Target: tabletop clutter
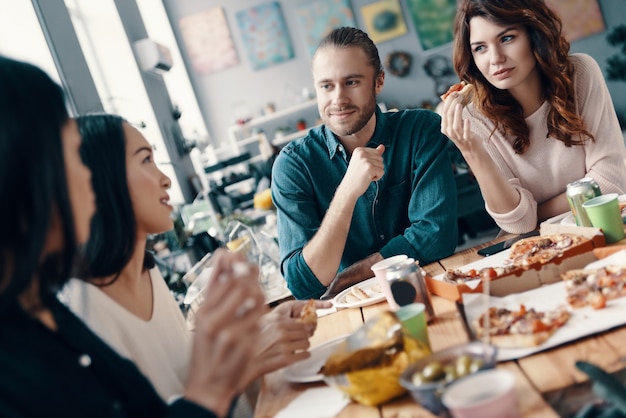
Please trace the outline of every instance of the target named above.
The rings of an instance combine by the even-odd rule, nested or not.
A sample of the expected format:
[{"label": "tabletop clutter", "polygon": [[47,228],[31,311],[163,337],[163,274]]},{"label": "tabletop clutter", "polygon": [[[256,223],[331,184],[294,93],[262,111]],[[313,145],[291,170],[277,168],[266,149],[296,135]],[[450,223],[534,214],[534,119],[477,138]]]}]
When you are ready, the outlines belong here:
[{"label": "tabletop clutter", "polygon": [[[585,178],[575,187],[567,188],[572,211],[542,223],[538,235],[518,240],[508,250],[432,277],[414,260],[404,255],[391,256],[371,267],[375,277],[341,293],[338,308],[363,307],[369,300],[375,304],[386,298],[389,309],[368,320],[355,332],[334,342],[325,354],[325,361],[318,371],[329,386],[337,388],[358,403],[370,406],[381,405],[408,392],[418,404],[439,416],[466,417],[519,417],[514,373],[497,367],[499,361],[516,359],[577,338],[623,324],[623,315],[616,315],[615,311],[597,314],[608,306],[626,310],[626,273],[626,243],[622,213],[626,205],[626,197],[613,194],[601,195],[592,187],[587,190],[580,185],[588,183]],[[436,318],[430,294],[456,302],[467,328],[471,342],[432,352],[427,328]],[[361,292],[363,299],[354,299],[352,307],[347,300],[349,294],[356,298]],[[571,322],[582,322],[591,317],[577,332],[571,332],[578,327]],[[615,252],[598,264],[589,264]]]}]

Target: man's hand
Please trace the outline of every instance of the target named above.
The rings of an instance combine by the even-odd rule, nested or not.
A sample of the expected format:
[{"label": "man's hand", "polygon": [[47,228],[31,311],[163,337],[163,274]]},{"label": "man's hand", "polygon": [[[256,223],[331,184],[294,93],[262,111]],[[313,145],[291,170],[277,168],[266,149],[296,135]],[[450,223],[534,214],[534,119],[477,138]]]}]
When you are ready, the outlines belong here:
[{"label": "man's hand", "polygon": [[340,187],[344,193],[350,193],[355,200],[363,194],[367,189],[372,181],[378,181],[384,174],[384,165],[382,155],[385,149],[384,145],[380,145],[376,148],[358,147],[353,151],[348,167],[347,171],[341,183]]}]

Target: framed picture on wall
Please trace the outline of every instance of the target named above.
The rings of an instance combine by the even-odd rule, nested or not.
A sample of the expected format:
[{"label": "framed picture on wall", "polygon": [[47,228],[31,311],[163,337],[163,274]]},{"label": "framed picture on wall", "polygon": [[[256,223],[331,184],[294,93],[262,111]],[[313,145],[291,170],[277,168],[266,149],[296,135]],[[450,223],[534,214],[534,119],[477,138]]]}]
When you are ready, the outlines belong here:
[{"label": "framed picture on wall", "polygon": [[294,58],[294,52],[279,2],[273,2],[253,7],[236,13],[237,24],[245,47],[248,59],[253,69],[258,70]]},{"label": "framed picture on wall", "polygon": [[410,12],[422,49],[426,50],[447,44],[453,40],[453,28],[457,5],[456,0],[406,0],[407,6]]},{"label": "framed picture on wall", "polygon": [[382,0],[362,7],[361,11],[365,25],[366,31],[374,43],[377,43],[396,38],[407,33],[407,28],[403,16],[399,0]]},{"label": "framed picture on wall", "polygon": [[300,25],[305,35],[305,42],[311,56],[313,55],[320,41],[329,33],[334,29],[344,26],[356,27],[356,25],[350,4],[348,0],[314,0],[298,7],[296,11]]},{"label": "framed picture on wall", "polygon": [[180,19],[179,24],[184,44],[194,69],[198,74],[208,74],[228,68],[238,64],[239,60],[237,54],[222,7],[216,7],[203,12],[188,16]]},{"label": "framed picture on wall", "polygon": [[546,0],[546,2],[553,11],[558,14],[562,21],[563,25],[562,32],[564,37],[570,42],[595,34],[605,31],[605,26],[602,14],[597,0]]}]

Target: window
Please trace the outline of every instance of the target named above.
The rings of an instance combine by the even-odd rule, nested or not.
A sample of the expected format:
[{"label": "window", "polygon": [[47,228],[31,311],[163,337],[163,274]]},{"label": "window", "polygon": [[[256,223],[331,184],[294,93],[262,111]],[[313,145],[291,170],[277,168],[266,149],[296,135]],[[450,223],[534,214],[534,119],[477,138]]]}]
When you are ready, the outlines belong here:
[{"label": "window", "polygon": [[60,85],[61,81],[31,2],[27,1],[0,0],[0,54],[14,59],[28,62],[38,66],[48,73]]},{"label": "window", "polygon": [[170,194],[173,203],[184,203],[184,199],[159,128],[158,123],[144,86],[141,75],[113,0],[64,0],[71,18],[84,55],[95,83],[105,111],[121,115],[131,123],[136,126],[153,146],[155,159],[160,169],[172,179]]}]

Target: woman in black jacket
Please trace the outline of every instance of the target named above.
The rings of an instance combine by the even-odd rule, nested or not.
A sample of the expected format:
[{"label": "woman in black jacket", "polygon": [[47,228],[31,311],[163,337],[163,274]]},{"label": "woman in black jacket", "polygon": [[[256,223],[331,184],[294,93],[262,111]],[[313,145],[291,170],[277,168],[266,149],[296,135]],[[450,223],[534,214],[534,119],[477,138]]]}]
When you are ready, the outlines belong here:
[{"label": "woman in black jacket", "polygon": [[90,221],[95,207],[89,172],[79,157],[80,136],[75,122],[68,117],[63,92],[43,71],[32,65],[0,57],[0,220],[0,314],[0,417],[39,417],[43,416],[86,417],[210,417],[227,415],[232,400],[241,389],[240,376],[248,366],[259,332],[258,320],[264,308],[264,300],[256,281],[256,267],[248,266],[246,277],[237,277],[232,270],[233,263],[242,260],[225,253],[218,257],[206,302],[198,311],[189,376],[183,397],[170,405],[165,404],[133,363],[120,357],[56,299],[55,293],[75,271],[77,264],[74,259],[77,248],[88,239]]}]

